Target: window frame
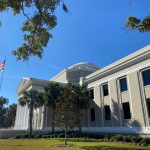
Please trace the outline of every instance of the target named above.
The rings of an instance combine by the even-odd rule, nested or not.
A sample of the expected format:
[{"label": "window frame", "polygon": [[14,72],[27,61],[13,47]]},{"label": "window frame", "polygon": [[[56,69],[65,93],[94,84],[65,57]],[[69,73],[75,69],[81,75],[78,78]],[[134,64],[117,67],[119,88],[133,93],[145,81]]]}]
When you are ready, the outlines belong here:
[{"label": "window frame", "polygon": [[[95,114],[95,108],[90,108],[90,121],[92,122],[96,121],[96,114],[95,116],[96,112]],[[92,116],[92,109],[93,111],[94,114]],[[92,118],[93,116],[94,118],[95,119]]]},{"label": "window frame", "polygon": [[149,70],[150,70],[149,66],[148,68],[143,69],[140,71],[141,75],[142,81],[143,86],[146,87],[150,86],[150,84],[146,85],[144,85],[144,81],[143,72]]},{"label": "window frame", "polygon": [[[105,97],[109,96],[109,86],[108,82],[104,82],[106,83],[101,84],[102,89],[103,97]],[[104,93],[104,86],[107,85],[108,92],[106,96]]]},{"label": "window frame", "polygon": [[[106,105],[104,106],[104,111],[105,111],[105,121],[111,121],[111,108],[110,108],[110,105]],[[106,107],[108,107],[109,108],[109,117],[106,115]],[[107,117],[106,116],[107,116]],[[107,117],[108,117],[108,118]],[[109,118],[109,119],[108,119]]]},{"label": "window frame", "polygon": [[[118,78],[119,88],[120,88],[120,92],[123,93],[127,92],[129,87],[128,86],[127,76],[123,76],[123,77]],[[121,81],[122,79],[126,79],[126,90],[122,91]]]},{"label": "window frame", "polygon": [[[150,106],[150,98],[146,98],[147,115],[148,114],[148,118],[150,118],[150,107],[148,106],[148,103],[149,103]],[[149,102],[148,102],[149,101]]]},{"label": "window frame", "polygon": [[[94,88],[90,88],[89,90],[88,88],[89,97],[94,100]],[[90,93],[91,89],[93,92],[93,96],[91,98],[91,91]]]},{"label": "window frame", "polygon": [[[122,107],[123,117],[125,120],[129,120],[132,119],[131,108],[130,108],[130,102],[122,102]],[[128,106],[129,106],[130,113],[129,114],[129,118],[125,118],[125,113],[123,105],[124,104],[127,103],[129,104]],[[128,112],[128,111],[127,110],[127,112]]]}]

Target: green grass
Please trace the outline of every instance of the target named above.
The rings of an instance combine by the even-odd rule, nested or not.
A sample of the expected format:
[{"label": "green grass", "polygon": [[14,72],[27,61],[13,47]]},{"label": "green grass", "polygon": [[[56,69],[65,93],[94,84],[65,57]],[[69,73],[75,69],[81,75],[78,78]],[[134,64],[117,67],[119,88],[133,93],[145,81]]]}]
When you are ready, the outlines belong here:
[{"label": "green grass", "polygon": [[126,144],[111,142],[90,141],[84,141],[80,139],[69,139],[69,140],[68,144],[72,144],[74,146],[70,147],[62,147],[64,148],[59,147],[55,147],[54,145],[59,144],[63,144],[63,139],[39,139],[35,140],[0,140],[0,150],[138,150],[136,149],[148,150],[148,149],[150,150],[150,147],[144,147],[131,144]]}]

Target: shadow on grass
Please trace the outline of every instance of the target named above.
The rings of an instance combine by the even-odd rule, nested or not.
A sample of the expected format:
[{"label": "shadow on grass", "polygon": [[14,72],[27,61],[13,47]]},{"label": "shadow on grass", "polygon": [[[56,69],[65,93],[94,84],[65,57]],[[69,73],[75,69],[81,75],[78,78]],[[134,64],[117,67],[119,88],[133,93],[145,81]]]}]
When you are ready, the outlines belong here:
[{"label": "shadow on grass", "polygon": [[[78,139],[72,138],[68,139],[69,142],[100,142],[100,140],[92,139],[84,139],[76,138]],[[63,137],[62,139],[59,139],[57,140],[64,141]]]},{"label": "shadow on grass", "polygon": [[[133,150],[133,149],[134,148],[123,148],[119,147],[107,146],[85,146],[80,148],[83,150]],[[135,147],[134,150],[137,150],[136,149]]]}]

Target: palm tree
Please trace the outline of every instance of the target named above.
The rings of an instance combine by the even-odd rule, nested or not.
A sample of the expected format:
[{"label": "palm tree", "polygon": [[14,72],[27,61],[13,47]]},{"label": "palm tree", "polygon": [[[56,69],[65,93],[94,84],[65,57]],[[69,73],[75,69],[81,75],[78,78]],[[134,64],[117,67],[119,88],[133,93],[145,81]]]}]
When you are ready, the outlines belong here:
[{"label": "palm tree", "polygon": [[54,118],[55,114],[54,113],[56,106],[56,102],[58,98],[58,95],[59,97],[63,88],[59,83],[56,83],[52,82],[48,84],[45,88],[45,103],[46,105],[51,107],[52,109],[52,123],[51,121],[52,125],[51,123],[52,129],[52,134],[54,131]]},{"label": "palm tree", "polygon": [[86,110],[89,106],[89,102],[90,104],[91,98],[88,96],[87,91],[88,91],[86,87],[87,86],[73,85],[71,87],[73,91],[76,98],[76,100],[77,104],[76,102],[78,109],[78,122],[77,122],[79,129],[80,134],[81,132],[81,126],[82,114],[81,110]]},{"label": "palm tree", "polygon": [[33,137],[32,136],[32,127],[33,113],[33,109],[36,108],[37,108],[43,105],[44,103],[43,93],[41,93],[36,90],[32,90],[28,91],[25,91],[21,97],[19,99],[19,103],[22,107],[23,106],[27,105],[29,109],[29,138]]}]

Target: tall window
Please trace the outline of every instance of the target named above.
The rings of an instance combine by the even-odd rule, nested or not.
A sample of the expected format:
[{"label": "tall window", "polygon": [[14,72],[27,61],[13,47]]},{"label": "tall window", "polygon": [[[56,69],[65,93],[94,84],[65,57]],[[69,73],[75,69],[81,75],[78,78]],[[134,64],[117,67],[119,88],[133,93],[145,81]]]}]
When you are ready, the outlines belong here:
[{"label": "tall window", "polygon": [[90,89],[89,92],[89,97],[92,99],[94,99],[94,89]]},{"label": "tall window", "polygon": [[109,107],[108,105],[104,107],[105,111],[105,120],[111,120],[111,116],[110,105]]},{"label": "tall window", "polygon": [[143,78],[144,86],[150,85],[150,69],[149,69],[147,70],[146,70],[142,72]]},{"label": "tall window", "polygon": [[127,91],[128,90],[127,87],[127,83],[126,78],[126,77],[119,80],[120,84],[120,88],[121,92]]},{"label": "tall window", "polygon": [[147,108],[149,117],[150,119],[150,98],[149,98],[145,101],[147,101]]},{"label": "tall window", "polygon": [[122,103],[123,107],[124,120],[125,119],[131,119],[131,115],[129,102],[124,102],[126,103]]},{"label": "tall window", "polygon": [[91,113],[91,121],[95,121],[95,109],[93,108],[90,109]]},{"label": "tall window", "polygon": [[104,97],[105,96],[109,95],[108,86],[108,84],[104,84],[103,86],[102,84],[103,92]]}]

